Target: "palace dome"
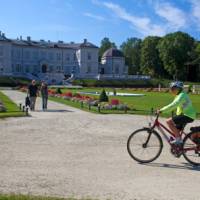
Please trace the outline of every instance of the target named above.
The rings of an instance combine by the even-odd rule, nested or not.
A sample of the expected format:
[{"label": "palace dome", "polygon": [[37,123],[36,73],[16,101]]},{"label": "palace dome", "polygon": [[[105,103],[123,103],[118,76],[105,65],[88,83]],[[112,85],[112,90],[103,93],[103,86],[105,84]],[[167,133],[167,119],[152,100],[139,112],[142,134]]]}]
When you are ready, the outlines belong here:
[{"label": "palace dome", "polygon": [[123,53],[119,50],[115,48],[111,48],[106,51],[105,52],[102,57],[102,58],[107,57],[124,57]]}]

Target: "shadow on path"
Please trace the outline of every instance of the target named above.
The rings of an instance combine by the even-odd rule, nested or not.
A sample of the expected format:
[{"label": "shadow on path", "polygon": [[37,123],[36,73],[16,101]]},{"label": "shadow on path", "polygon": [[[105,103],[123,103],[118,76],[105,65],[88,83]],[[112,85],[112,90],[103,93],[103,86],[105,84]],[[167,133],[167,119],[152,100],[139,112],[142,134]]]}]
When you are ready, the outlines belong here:
[{"label": "shadow on path", "polygon": [[61,112],[59,113],[68,112],[75,112],[73,111],[60,109],[49,109],[45,111],[41,110],[36,110],[33,112],[37,112],[48,113],[48,112],[52,113]]},{"label": "shadow on path", "polygon": [[165,168],[176,169],[187,170],[200,171],[200,166],[195,166],[188,163],[182,163],[183,165],[166,164],[164,163],[148,163],[146,164],[140,164],[142,165],[152,167]]}]

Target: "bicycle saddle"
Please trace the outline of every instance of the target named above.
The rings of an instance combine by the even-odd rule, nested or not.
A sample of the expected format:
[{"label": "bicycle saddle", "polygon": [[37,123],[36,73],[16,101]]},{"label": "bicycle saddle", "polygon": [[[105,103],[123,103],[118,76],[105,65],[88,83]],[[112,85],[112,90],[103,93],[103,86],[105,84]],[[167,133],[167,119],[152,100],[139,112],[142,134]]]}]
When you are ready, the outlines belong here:
[{"label": "bicycle saddle", "polygon": [[195,132],[200,132],[200,126],[195,126],[197,127],[192,127],[191,126],[190,131]]}]

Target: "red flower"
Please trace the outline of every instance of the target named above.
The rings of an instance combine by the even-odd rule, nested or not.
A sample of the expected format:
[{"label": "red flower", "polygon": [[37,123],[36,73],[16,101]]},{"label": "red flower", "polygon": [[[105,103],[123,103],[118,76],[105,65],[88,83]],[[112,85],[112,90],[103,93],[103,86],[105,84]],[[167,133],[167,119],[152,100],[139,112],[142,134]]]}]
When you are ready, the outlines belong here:
[{"label": "red flower", "polygon": [[111,105],[119,105],[119,103],[120,103],[118,99],[112,99],[111,101]]},{"label": "red flower", "polygon": [[63,95],[65,96],[70,97],[74,97],[73,96],[72,92],[68,92]]}]

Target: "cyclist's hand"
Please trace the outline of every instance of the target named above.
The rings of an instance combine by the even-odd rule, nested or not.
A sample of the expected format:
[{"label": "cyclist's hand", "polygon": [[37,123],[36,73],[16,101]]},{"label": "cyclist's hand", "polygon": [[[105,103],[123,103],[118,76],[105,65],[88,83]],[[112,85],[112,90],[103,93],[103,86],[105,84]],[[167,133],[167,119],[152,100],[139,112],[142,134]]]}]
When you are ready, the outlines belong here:
[{"label": "cyclist's hand", "polygon": [[160,114],[161,112],[159,108],[156,112],[156,114]]}]

